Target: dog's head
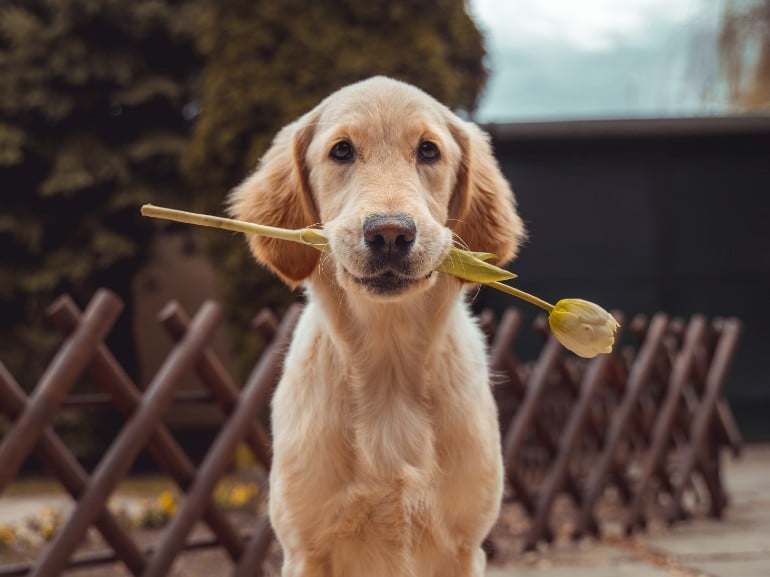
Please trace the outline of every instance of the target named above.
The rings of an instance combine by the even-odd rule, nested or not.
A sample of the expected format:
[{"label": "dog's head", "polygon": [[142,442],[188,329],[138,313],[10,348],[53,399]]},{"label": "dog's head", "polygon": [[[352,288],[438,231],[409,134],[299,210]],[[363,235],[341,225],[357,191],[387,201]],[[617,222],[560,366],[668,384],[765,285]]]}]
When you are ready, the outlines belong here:
[{"label": "dog's head", "polygon": [[[436,277],[432,271],[443,261],[453,243],[472,250],[495,253],[502,264],[514,257],[525,230],[516,212],[514,197],[493,156],[487,136],[473,124],[464,121],[424,92],[407,84],[380,76],[345,87],[328,97],[313,110],[280,131],[255,172],[230,194],[230,211],[235,218],[285,228],[300,228],[321,223],[327,236],[336,280],[345,290],[358,291],[371,298],[387,299],[431,286]],[[322,258],[316,249],[284,241],[252,236],[249,240],[254,255],[293,287],[312,275]],[[330,263],[324,262],[324,274]]]}]

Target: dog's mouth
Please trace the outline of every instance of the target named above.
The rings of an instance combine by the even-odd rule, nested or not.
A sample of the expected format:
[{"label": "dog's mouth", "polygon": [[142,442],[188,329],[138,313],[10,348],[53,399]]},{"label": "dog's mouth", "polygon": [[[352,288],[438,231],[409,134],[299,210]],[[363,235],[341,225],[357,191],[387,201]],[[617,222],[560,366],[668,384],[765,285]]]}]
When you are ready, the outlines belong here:
[{"label": "dog's mouth", "polygon": [[430,279],[433,273],[431,272],[423,277],[416,277],[400,274],[391,270],[387,270],[373,275],[362,277],[355,276],[346,270],[356,284],[366,289],[373,294],[384,296],[394,296],[404,292]]}]

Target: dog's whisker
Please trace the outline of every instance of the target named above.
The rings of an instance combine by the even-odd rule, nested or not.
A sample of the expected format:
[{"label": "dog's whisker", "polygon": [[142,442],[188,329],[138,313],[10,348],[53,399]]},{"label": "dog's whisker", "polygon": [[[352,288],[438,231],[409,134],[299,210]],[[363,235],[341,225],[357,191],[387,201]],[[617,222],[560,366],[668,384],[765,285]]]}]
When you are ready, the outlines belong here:
[{"label": "dog's whisker", "polygon": [[470,248],[466,241],[456,233],[454,232],[452,233],[453,245],[464,250],[470,250]]},{"label": "dog's whisker", "polygon": [[328,280],[332,280],[332,276],[328,272],[327,268],[328,263],[333,263],[332,256],[328,251],[324,251],[321,253],[321,257],[319,261],[319,271],[322,277]]}]

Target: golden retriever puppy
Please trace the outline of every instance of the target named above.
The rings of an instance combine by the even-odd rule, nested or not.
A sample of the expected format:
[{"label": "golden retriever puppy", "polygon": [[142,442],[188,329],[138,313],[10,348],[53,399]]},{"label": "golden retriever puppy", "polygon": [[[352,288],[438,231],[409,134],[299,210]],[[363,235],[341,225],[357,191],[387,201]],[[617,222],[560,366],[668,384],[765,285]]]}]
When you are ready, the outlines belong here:
[{"label": "golden retriever puppy", "polygon": [[283,577],[481,577],[486,561],[480,546],[499,513],[503,480],[499,433],[482,334],[468,311],[465,285],[455,277],[434,271],[454,244],[497,254],[501,263],[511,260],[524,233],[511,190],[500,172],[485,134],[415,87],[385,77],[375,77],[338,90],[279,134],[254,173],[230,194],[231,214],[240,219],[292,229],[321,223],[330,243],[324,254],[306,246],[253,236],[249,242],[255,256],[292,286],[304,285],[308,300],[295,334],[272,404],[274,462],[270,477],[270,518],[285,555]]}]

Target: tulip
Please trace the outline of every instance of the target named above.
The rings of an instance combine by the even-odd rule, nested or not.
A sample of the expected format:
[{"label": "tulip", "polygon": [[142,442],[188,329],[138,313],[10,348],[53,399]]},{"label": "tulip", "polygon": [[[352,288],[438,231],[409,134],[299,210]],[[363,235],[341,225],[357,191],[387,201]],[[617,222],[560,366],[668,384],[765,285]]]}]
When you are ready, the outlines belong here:
[{"label": "tulip", "polygon": [[[619,324],[612,315],[596,304],[580,299],[563,299],[553,305],[535,296],[499,281],[515,278],[515,274],[485,262],[496,257],[492,254],[469,251],[453,247],[444,261],[437,267],[437,271],[453,275],[464,280],[480,283],[518,297],[547,311],[549,324],[554,335],[561,344],[581,357],[591,358],[603,353],[611,352],[614,342],[614,336]],[[310,228],[291,230],[224,218],[164,208],[146,204],[140,209],[144,216],[159,218],[251,234],[256,234],[306,244],[322,251],[328,249],[328,241],[322,230]]]},{"label": "tulip", "polygon": [[563,299],[558,301],[548,316],[549,325],[554,335],[564,346],[578,355],[585,358],[591,358],[599,354],[611,352],[615,341],[615,333],[620,324],[613,316],[601,307],[593,303],[580,299]]},{"label": "tulip", "polygon": [[556,339],[567,349],[584,358],[593,358],[599,354],[611,352],[614,344],[615,334],[620,325],[613,316],[597,304],[580,299],[562,299],[553,305],[535,296],[508,285],[498,282],[491,282],[487,285],[522,299],[547,311],[549,326]]}]

